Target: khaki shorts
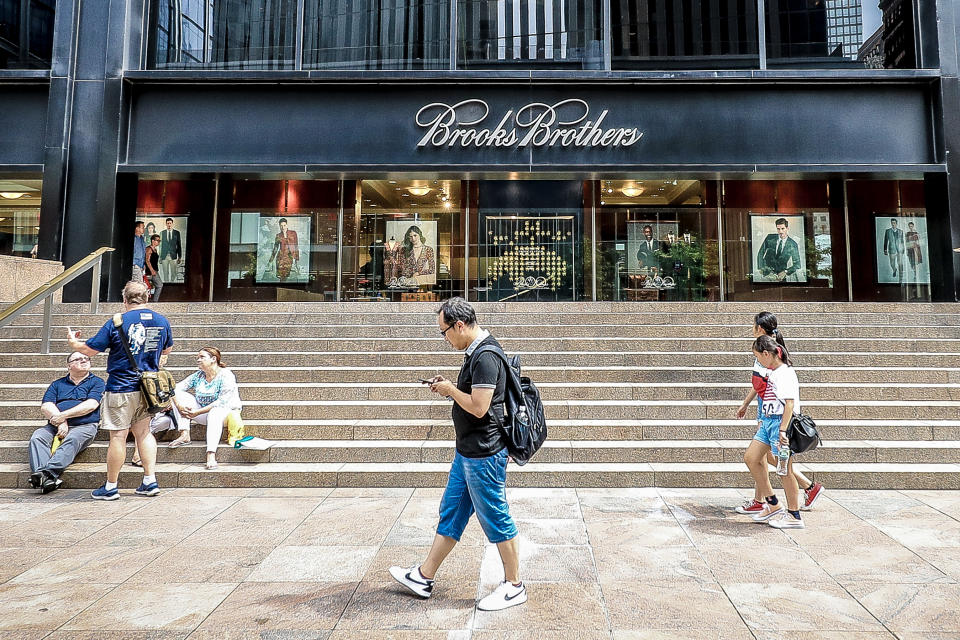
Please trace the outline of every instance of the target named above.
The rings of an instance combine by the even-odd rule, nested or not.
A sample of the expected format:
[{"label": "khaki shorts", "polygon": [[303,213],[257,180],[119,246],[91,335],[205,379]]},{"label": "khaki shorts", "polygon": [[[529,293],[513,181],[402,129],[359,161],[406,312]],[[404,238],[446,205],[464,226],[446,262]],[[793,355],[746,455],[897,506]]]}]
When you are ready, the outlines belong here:
[{"label": "khaki shorts", "polygon": [[147,406],[140,391],[119,393],[115,392],[105,392],[103,398],[101,409],[102,420],[101,429],[108,430],[125,430],[140,421],[151,417],[147,410]]}]

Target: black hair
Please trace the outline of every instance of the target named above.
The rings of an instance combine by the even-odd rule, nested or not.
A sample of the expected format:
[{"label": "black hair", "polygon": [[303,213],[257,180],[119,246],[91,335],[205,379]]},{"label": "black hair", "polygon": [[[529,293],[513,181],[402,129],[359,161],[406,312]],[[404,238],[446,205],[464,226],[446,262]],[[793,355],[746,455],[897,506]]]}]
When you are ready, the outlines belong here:
[{"label": "black hair", "polygon": [[789,227],[789,223],[786,218],[780,217],[782,218],[778,218],[775,222],[775,226],[781,225],[781,224],[785,226],[785,227]]},{"label": "black hair", "polygon": [[403,249],[403,253],[408,256],[413,250],[413,244],[409,237],[411,233],[416,233],[420,238],[421,244],[426,245],[425,238],[423,233],[419,226],[415,225],[411,225],[405,232],[402,243]]},{"label": "black hair", "polygon": [[453,297],[443,302],[436,313],[441,316],[444,323],[449,327],[461,321],[467,326],[471,327],[476,325],[476,314],[474,309],[466,300],[461,297]]},{"label": "black hair", "polygon": [[760,311],[754,318],[754,324],[762,329],[766,335],[772,338],[782,347],[786,347],[782,333],[778,328],[778,322],[776,317],[773,313],[766,311]]},{"label": "black hair", "polygon": [[289,224],[286,218],[280,218],[279,222],[278,220],[278,225],[281,224],[285,223]]},{"label": "black hair", "polygon": [[158,234],[152,234],[150,238],[151,242],[155,239],[159,241],[161,240],[161,236]]},{"label": "black hair", "polygon": [[174,222],[172,218],[168,217],[165,219],[165,223],[168,222]]},{"label": "black hair", "polygon": [[789,366],[793,366],[789,353],[786,347],[777,343],[774,339],[769,336],[765,335],[757,338],[753,345],[753,350],[758,353],[762,353],[766,352],[775,354],[785,364]]}]

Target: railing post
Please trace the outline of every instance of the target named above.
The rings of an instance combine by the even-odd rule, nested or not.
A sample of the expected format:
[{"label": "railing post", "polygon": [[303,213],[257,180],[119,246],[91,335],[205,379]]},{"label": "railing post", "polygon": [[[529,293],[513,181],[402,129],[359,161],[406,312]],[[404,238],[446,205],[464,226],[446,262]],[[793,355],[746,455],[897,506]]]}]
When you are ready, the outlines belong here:
[{"label": "railing post", "polygon": [[41,342],[41,353],[45,355],[50,353],[49,347],[51,328],[52,306],[54,293],[50,293],[44,300],[43,322]]},{"label": "railing post", "polygon": [[100,286],[102,254],[96,261],[93,267],[90,304],[90,314],[98,314]]}]

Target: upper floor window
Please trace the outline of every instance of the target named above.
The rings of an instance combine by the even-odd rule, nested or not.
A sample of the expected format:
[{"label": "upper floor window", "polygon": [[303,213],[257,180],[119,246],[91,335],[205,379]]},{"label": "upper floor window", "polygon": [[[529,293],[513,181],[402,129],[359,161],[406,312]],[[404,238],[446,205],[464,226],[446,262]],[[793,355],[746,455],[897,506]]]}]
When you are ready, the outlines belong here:
[{"label": "upper floor window", "polygon": [[55,0],[0,0],[0,69],[41,69],[50,67],[53,38]]}]

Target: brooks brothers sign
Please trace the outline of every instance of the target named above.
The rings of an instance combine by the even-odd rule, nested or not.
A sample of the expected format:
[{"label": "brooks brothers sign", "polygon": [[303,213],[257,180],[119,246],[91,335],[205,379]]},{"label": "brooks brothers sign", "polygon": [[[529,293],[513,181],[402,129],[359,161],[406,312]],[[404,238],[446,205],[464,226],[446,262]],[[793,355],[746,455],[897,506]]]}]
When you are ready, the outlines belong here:
[{"label": "brooks brothers sign", "polygon": [[515,110],[510,108],[498,118],[490,118],[490,106],[481,99],[469,99],[453,104],[437,102],[423,106],[416,114],[416,124],[427,130],[416,146],[425,147],[523,148],[528,147],[631,147],[644,135],[636,128],[603,128],[602,124],[608,113],[605,109],[592,118],[589,103],[580,99],[568,99],[552,104],[534,102]]}]

